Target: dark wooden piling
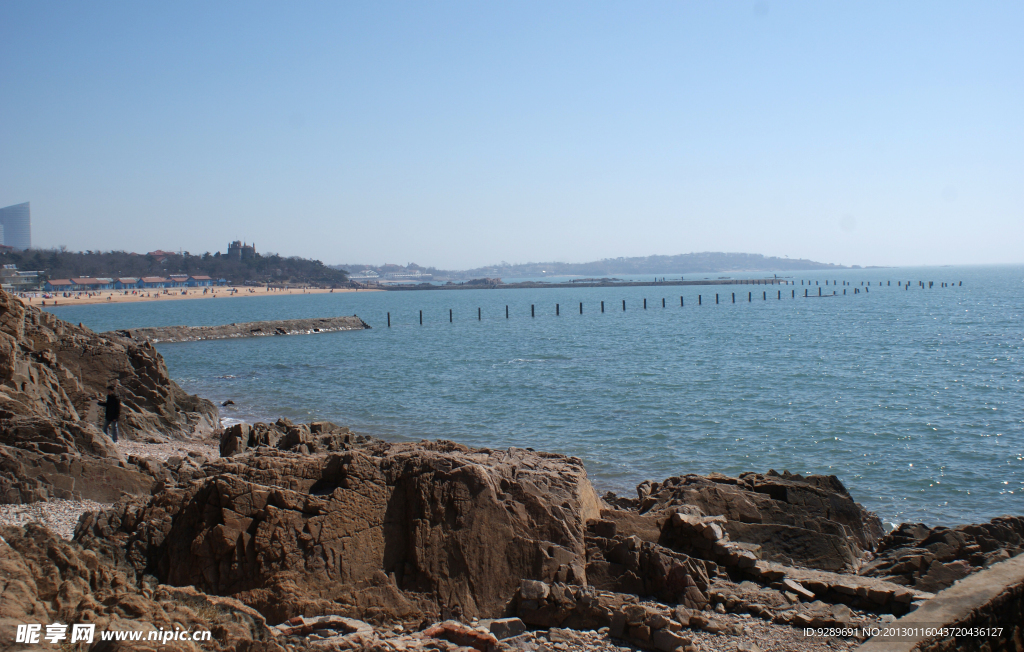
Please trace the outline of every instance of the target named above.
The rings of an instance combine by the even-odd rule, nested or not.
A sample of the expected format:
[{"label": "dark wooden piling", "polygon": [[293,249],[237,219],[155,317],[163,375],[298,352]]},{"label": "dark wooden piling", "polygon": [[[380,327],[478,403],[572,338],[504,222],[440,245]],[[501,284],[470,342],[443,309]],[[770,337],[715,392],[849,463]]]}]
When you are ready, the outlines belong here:
[{"label": "dark wooden piling", "polygon": [[626,300],[622,300],[622,310],[625,311],[626,309]]},{"label": "dark wooden piling", "polygon": [[682,296],[680,296],[680,306],[683,307],[684,307],[684,297]]},{"label": "dark wooden piling", "polygon": [[699,306],[702,305],[701,300],[701,295],[698,295],[698,304]]},{"label": "dark wooden piling", "polygon": [[605,306],[604,301],[601,301],[601,313],[604,313],[605,311]]},{"label": "dark wooden piling", "polygon": [[717,292],[715,296],[716,300],[716,305],[719,304],[719,295]]},{"label": "dark wooden piling", "polygon": [[805,298],[809,297],[808,296],[808,290],[809,289],[805,288]]},{"label": "dark wooden piling", "polygon": [[482,310],[479,306],[478,308],[478,321],[481,321],[482,319]]},{"label": "dark wooden piling", "polygon": [[732,296],[732,303],[735,303],[735,294],[733,291]]},{"label": "dark wooden piling", "polygon": [[556,316],[560,316],[560,304],[556,303]]},{"label": "dark wooden piling", "polygon": [[454,322],[453,321],[453,311],[451,308],[449,311],[450,323]]},{"label": "dark wooden piling", "polygon": [[510,306],[506,305],[506,319],[510,318],[509,317],[509,307]]},{"label": "dark wooden piling", "polygon": [[583,313],[583,304],[584,303],[580,302],[579,307],[579,311],[582,316]]},{"label": "dark wooden piling", "polygon": [[666,306],[666,301],[664,297],[662,300],[662,307],[665,308]]},{"label": "dark wooden piling", "polygon": [[752,302],[752,292],[748,292],[748,303],[751,302]]},{"label": "dark wooden piling", "polygon": [[531,304],[531,317],[535,317],[535,305],[533,304]]},{"label": "dark wooden piling", "polygon": [[646,310],[647,308],[647,301],[646,297],[643,301],[643,309]]},{"label": "dark wooden piling", "polygon": [[388,311],[387,316],[387,327],[390,328],[391,326],[390,314]]},{"label": "dark wooden piling", "polygon": [[822,295],[822,289],[819,285],[818,290],[818,296],[821,297]]},{"label": "dark wooden piling", "polygon": [[763,301],[766,301],[766,290],[763,294]]},{"label": "dark wooden piling", "polygon": [[422,310],[420,310],[419,313],[419,322],[421,326],[423,323],[423,319]]}]

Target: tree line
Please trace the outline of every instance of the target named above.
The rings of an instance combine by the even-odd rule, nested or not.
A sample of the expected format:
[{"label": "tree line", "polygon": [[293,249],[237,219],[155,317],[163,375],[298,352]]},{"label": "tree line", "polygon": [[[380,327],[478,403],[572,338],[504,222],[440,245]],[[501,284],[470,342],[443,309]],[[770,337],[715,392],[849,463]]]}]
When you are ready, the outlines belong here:
[{"label": "tree line", "polygon": [[77,277],[128,277],[167,276],[173,274],[206,275],[216,280],[223,278],[232,284],[272,284],[309,285],[323,287],[341,287],[349,284],[347,271],[328,267],[320,261],[269,253],[242,260],[218,252],[193,255],[186,252],[156,256],[119,251],[95,251],[73,252],[62,249],[38,250],[0,252],[0,263],[16,265],[21,271],[39,271],[48,279],[61,279]]}]

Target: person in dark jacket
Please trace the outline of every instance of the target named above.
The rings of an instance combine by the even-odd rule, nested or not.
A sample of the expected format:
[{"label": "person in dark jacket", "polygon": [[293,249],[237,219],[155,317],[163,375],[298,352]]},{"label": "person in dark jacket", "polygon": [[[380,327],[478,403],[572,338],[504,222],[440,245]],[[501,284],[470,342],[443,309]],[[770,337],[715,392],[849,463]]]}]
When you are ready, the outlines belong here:
[{"label": "person in dark jacket", "polygon": [[118,437],[118,421],[120,414],[121,403],[116,393],[116,387],[110,387],[105,401],[99,401],[98,405],[105,407],[105,422],[103,428],[104,434],[111,436],[113,441],[117,443]]}]

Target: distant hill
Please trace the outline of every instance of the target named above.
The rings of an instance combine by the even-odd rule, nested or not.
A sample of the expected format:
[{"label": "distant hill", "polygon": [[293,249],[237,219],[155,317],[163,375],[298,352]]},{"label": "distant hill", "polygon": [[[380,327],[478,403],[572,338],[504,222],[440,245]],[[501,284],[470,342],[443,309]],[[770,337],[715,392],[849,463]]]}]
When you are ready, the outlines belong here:
[{"label": "distant hill", "polygon": [[[508,278],[558,276],[579,276],[596,277],[620,275],[660,274],[671,275],[732,272],[779,272],[828,269],[844,269],[844,266],[801,259],[770,257],[758,254],[711,252],[704,252],[665,256],[655,256],[605,259],[598,261],[582,263],[549,262],[516,264],[502,263],[498,265],[466,270],[445,270],[411,264],[401,269],[433,275],[433,280],[481,278]],[[346,265],[337,267],[346,269],[354,273],[358,270],[372,269],[380,273],[384,268],[371,265]]]}]

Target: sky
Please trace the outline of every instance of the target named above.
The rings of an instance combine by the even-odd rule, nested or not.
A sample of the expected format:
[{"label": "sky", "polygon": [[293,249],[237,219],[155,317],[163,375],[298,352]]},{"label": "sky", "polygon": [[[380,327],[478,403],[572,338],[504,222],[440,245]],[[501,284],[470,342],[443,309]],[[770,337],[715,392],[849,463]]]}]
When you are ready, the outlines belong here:
[{"label": "sky", "polygon": [[235,238],[255,243],[257,250],[319,259],[326,263],[408,263],[459,270],[501,262],[567,261],[708,251],[749,252],[850,265],[922,265],[1024,263],[1024,4],[1012,2],[461,2],[64,2],[5,0],[0,5],[0,206],[31,201],[34,247],[147,252],[155,249],[221,252]]}]

